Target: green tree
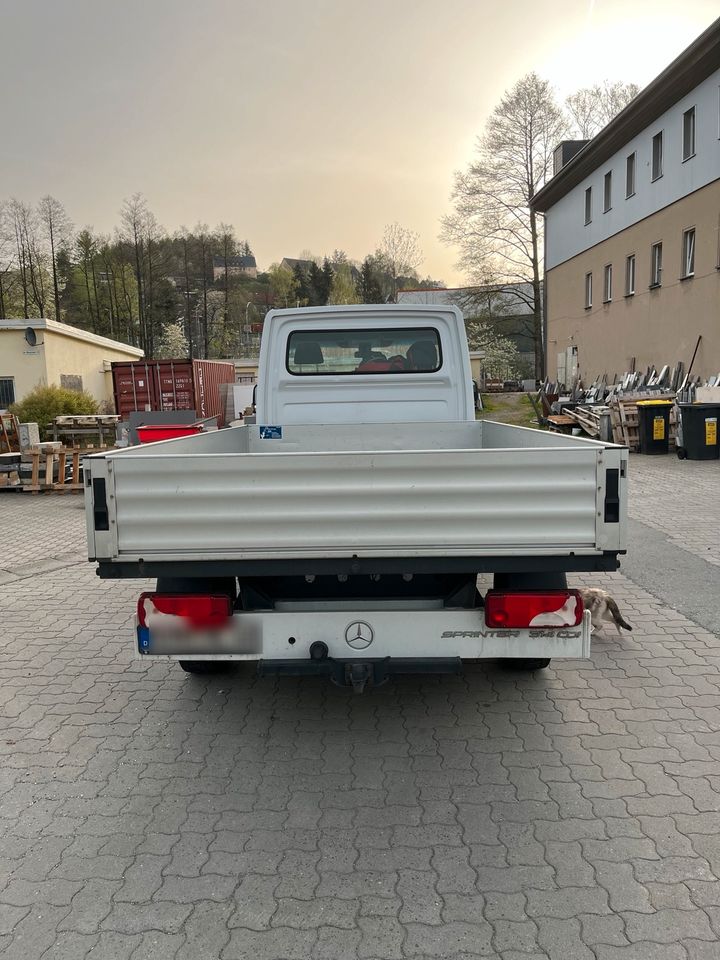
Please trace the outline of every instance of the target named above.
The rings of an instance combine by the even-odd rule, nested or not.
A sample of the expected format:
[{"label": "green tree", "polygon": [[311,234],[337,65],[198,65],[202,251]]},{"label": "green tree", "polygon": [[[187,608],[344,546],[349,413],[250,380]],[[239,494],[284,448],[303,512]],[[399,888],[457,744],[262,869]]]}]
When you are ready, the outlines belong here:
[{"label": "green tree", "polygon": [[353,304],[361,302],[356,285],[353,279],[350,267],[348,263],[342,263],[337,268],[334,274],[328,299],[328,304]]},{"label": "green tree", "polygon": [[91,395],[85,392],[79,392],[59,387],[55,385],[38,386],[21,400],[10,407],[10,412],[14,414],[20,422],[33,422],[38,424],[43,440],[49,435],[49,427],[56,416],[67,415],[93,414],[98,412],[98,404]]},{"label": "green tree", "polygon": [[268,274],[271,294],[276,305],[287,308],[295,303],[296,289],[297,282],[294,273],[274,262],[268,270]]}]

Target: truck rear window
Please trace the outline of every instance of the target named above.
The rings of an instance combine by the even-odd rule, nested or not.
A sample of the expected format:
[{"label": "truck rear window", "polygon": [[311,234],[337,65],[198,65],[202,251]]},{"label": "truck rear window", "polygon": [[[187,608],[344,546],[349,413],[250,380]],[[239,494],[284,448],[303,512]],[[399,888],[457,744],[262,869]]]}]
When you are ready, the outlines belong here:
[{"label": "truck rear window", "polygon": [[438,331],[432,328],[383,329],[294,331],[289,335],[286,362],[288,372],[294,375],[305,376],[359,374],[404,374],[437,372],[443,363]]}]

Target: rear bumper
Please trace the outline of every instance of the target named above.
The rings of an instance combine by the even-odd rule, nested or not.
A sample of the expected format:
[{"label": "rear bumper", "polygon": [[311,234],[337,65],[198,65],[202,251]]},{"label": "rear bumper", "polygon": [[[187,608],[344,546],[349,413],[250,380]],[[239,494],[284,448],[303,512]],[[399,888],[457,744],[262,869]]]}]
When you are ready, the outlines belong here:
[{"label": "rear bumper", "polygon": [[[386,661],[424,662],[486,659],[587,658],[590,653],[591,627],[589,611],[585,611],[582,624],[576,627],[520,629],[491,629],[485,625],[482,610],[440,609],[396,609],[359,607],[355,609],[238,612],[223,630],[204,632],[189,630],[172,617],[163,620],[161,615],[147,627],[136,626],[136,651],[142,659],[253,661],[284,664],[273,672],[318,672],[317,664],[325,659],[339,662]],[[326,656],[306,667],[301,666],[312,659],[311,645],[321,643],[326,649]],[[262,666],[262,672],[270,672],[269,666]]]},{"label": "rear bumper", "polygon": [[99,560],[96,573],[101,579],[156,578],[241,577],[327,575],[347,575],[448,573],[556,572],[581,572],[614,571],[620,567],[618,556],[625,553],[625,549],[600,552],[579,552],[551,554],[535,553],[508,555],[383,557],[301,558],[269,560],[256,559],[252,560]]}]

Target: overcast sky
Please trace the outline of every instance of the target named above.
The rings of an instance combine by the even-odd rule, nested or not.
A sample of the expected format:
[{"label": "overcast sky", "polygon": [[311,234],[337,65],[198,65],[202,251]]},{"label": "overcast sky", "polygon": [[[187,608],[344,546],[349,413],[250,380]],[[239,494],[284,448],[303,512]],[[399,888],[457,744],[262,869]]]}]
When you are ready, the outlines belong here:
[{"label": "overcast sky", "polygon": [[15,196],[33,202],[48,192],[64,202],[75,224],[108,232],[117,222],[122,199],[140,190],[165,228],[226,221],[251,243],[261,268],[307,248],[320,255],[341,247],[357,259],[376,247],[386,223],[395,220],[419,232],[425,259],[420,271],[454,284],[462,279],[453,266],[455,253],[437,240],[440,217],[448,211],[453,170],[470,161],[474,140],[503,91],[531,69],[550,79],[562,95],[605,78],[646,84],[718,16],[718,0],[352,0],[11,0],[0,0],[0,199]]}]

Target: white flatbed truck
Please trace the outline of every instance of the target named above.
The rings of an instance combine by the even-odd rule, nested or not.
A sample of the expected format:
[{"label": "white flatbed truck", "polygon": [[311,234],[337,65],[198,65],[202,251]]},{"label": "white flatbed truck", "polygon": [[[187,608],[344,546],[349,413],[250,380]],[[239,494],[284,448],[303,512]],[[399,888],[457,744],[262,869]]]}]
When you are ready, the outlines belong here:
[{"label": "white flatbed truck", "polygon": [[[139,598],[134,641],[138,657],[176,660],[189,672],[211,672],[228,661],[257,660],[260,674],[321,674],[360,689],[393,673],[459,671],[463,660],[501,659],[520,668],[541,669],[552,659],[589,656],[591,624],[578,593],[567,588],[567,572],[615,570],[625,547],[628,450],[617,445],[475,419],[470,363],[462,315],[452,306],[376,305],[272,310],[266,318],[260,354],[255,423],[96,455],[84,461],[89,555],[103,578],[154,578],[158,586]],[[494,587],[483,596],[476,587],[478,573],[492,573]]]}]

